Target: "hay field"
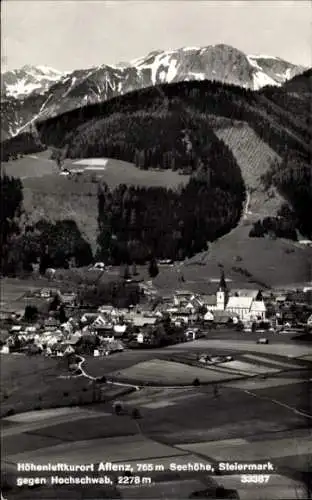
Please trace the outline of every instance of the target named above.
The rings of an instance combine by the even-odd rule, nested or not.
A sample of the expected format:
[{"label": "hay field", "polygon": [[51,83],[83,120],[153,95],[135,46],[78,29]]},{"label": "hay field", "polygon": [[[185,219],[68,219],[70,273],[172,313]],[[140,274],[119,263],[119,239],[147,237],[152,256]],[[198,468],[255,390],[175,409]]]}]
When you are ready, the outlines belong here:
[{"label": "hay field", "polygon": [[111,373],[116,380],[121,379],[132,380],[143,383],[150,383],[164,385],[190,385],[196,377],[203,383],[216,382],[232,378],[237,378],[239,375],[217,372],[206,368],[202,368],[186,365],[181,363],[168,361],[160,359],[153,359],[148,361],[142,362],[120,371]]},{"label": "hay field", "polygon": [[63,358],[48,358],[41,356],[31,356],[8,354],[0,355],[1,375],[1,416],[6,416],[8,411],[16,413],[79,404],[91,403],[93,396],[92,386],[87,379],[82,377],[73,379],[59,378],[59,375],[68,374],[66,362]]},{"label": "hay field", "polygon": [[97,174],[99,178],[113,188],[121,184],[151,187],[161,187],[174,188],[181,184],[186,184],[191,176],[185,175],[180,175],[178,172],[170,170],[142,170],[131,163],[115,159],[107,158],[84,158],[77,160],[66,160],[66,167],[69,169],[84,169],[83,177],[89,173]]},{"label": "hay field", "polygon": [[[233,278],[233,286],[238,287],[249,283],[256,288],[266,285],[273,288],[294,283],[305,283],[310,279],[312,266],[312,248],[300,248],[298,244],[288,240],[278,239],[274,240],[267,238],[249,238],[249,232],[252,226],[247,223],[237,227],[227,234],[209,245],[208,251],[201,253],[186,261],[181,270],[185,275],[186,287],[188,278],[202,282],[210,276],[220,276],[219,264],[223,264],[227,278]],[[186,270],[187,266],[191,269]]]},{"label": "hay field", "polygon": [[248,440],[239,438],[235,439],[229,439],[222,441],[215,441],[201,442],[189,444],[180,444],[178,448],[194,453],[199,453],[205,456],[221,461],[231,459],[231,461],[239,461],[241,462],[266,460],[269,456],[271,459],[279,457],[312,454],[312,442],[308,434],[302,437],[274,439],[249,442]]},{"label": "hay field", "polygon": [[52,462],[56,463],[59,462],[71,464],[79,464],[98,463],[102,461],[119,462],[124,463],[130,460],[138,459],[137,460],[161,457],[185,455],[187,452],[165,445],[139,435],[133,436],[123,436],[114,438],[98,439],[92,439],[84,441],[77,441],[58,445],[25,453],[20,453],[10,456],[10,461],[16,463],[25,461],[37,464]]},{"label": "hay field", "polygon": [[225,364],[222,368],[235,371],[236,373],[245,374],[253,376],[255,375],[262,374],[276,373],[280,371],[280,369],[266,366],[261,366],[246,362],[242,361],[234,360],[235,361],[230,361]]},{"label": "hay field", "polygon": [[224,352],[224,350],[239,351],[243,351],[270,355],[285,356],[293,358],[301,357],[303,355],[312,353],[312,347],[309,345],[301,345],[293,343],[285,343],[281,341],[276,342],[272,341],[269,345],[257,344],[254,338],[249,340],[242,338],[241,340],[221,339],[211,338],[213,339],[200,339],[184,344],[179,344],[175,345],[175,351],[183,351],[183,349],[191,349],[193,348],[205,351],[211,348],[214,349],[218,349]]},{"label": "hay field", "polygon": [[24,192],[24,208],[29,216],[29,220],[34,223],[41,219],[45,219],[51,221],[66,219],[71,219],[75,221],[84,238],[88,240],[95,250],[97,229],[97,185],[89,180],[84,180],[80,178],[77,180],[55,174],[40,177],[31,177],[23,180]]},{"label": "hay field", "polygon": [[55,161],[50,160],[50,151],[48,150],[39,153],[27,155],[17,159],[18,160],[11,160],[7,162],[3,162],[2,166],[7,175],[24,179],[30,177],[37,177],[59,173]]}]

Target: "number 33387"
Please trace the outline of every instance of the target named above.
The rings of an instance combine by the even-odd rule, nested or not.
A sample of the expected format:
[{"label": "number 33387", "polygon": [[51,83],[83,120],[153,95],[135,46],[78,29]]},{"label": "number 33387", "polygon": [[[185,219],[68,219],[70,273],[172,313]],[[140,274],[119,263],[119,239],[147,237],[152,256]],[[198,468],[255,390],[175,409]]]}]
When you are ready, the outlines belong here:
[{"label": "number 33387", "polygon": [[269,479],[270,479],[270,475],[241,475],[241,483],[250,483],[263,484],[268,483]]}]

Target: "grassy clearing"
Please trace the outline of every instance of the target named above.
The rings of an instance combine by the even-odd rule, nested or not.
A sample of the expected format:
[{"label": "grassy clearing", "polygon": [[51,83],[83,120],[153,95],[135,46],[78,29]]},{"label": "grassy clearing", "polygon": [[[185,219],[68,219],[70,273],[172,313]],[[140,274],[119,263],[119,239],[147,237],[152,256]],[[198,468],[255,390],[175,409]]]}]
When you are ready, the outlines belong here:
[{"label": "grassy clearing", "polygon": [[45,219],[51,221],[66,219],[71,219],[75,221],[83,237],[87,239],[94,250],[96,245],[97,225],[97,185],[89,180],[85,181],[82,179],[75,181],[66,177],[60,176],[55,174],[42,177],[23,179],[24,191],[24,207],[29,217],[29,221],[34,223],[41,219]]},{"label": "grassy clearing", "polygon": [[[179,400],[177,404],[163,408],[150,410],[142,409],[144,417],[140,422],[143,432],[151,435],[155,434],[163,437],[165,442],[182,442],[198,442],[202,440],[224,439],[254,436],[262,433],[275,432],[284,429],[302,428],[308,424],[305,418],[295,414],[287,409],[272,402],[270,398],[279,400],[294,407],[299,400],[294,394],[296,390],[301,393],[304,389],[303,384],[293,385],[293,390],[289,392],[289,385],[284,388],[267,388],[263,391],[267,399],[261,399],[250,395],[241,390],[221,386],[219,398],[215,399],[212,386],[204,386],[199,388],[198,397],[190,400],[187,398]],[[288,391],[289,395],[284,398],[283,393]],[[262,395],[262,391],[255,390],[257,394]]]},{"label": "grassy clearing", "polygon": [[[184,455],[183,451],[175,449],[169,446],[158,443],[141,435],[136,435],[132,436],[123,436],[100,439],[81,440],[74,443],[71,442],[32,452],[27,452],[27,456],[27,460],[37,464],[51,462],[55,463],[59,462],[75,464],[80,464],[97,463],[101,461],[109,461],[113,462],[118,461],[123,463],[128,460],[135,458],[140,459],[165,456]],[[9,457],[11,461],[16,462],[23,461],[26,457],[25,453],[21,453]]]},{"label": "grassy clearing", "polygon": [[220,239],[212,243],[209,250],[198,255],[186,262],[186,267],[190,266],[189,272],[183,267],[184,278],[189,277],[202,282],[210,276],[217,277],[220,273],[219,263],[224,266],[227,277],[232,279],[236,287],[249,283],[253,286],[258,285],[262,289],[261,283],[266,284],[271,287],[275,287],[297,283],[305,283],[310,279],[312,266],[312,248],[300,248],[299,244],[286,240],[278,239],[274,240],[266,238],[249,238],[248,234],[251,226],[243,225],[238,227]]},{"label": "grassy clearing", "polygon": [[[152,350],[147,351],[143,352],[139,350],[135,350],[133,351],[129,350],[121,353],[116,353],[110,356],[104,357],[95,358],[86,356],[86,361],[84,367],[89,375],[98,377],[99,376],[106,375],[114,371],[119,370],[123,370],[128,368],[138,363],[152,359],[155,355]],[[166,354],[164,351],[164,357]]]},{"label": "grassy clearing", "polygon": [[82,377],[69,379],[65,378],[59,378],[60,375],[68,375],[66,361],[62,358],[46,358],[42,356],[32,357],[21,355],[1,355],[1,417],[6,416],[9,411],[16,413],[65,406],[70,406],[80,404],[90,404],[93,400],[93,387],[90,381]]},{"label": "grassy clearing", "polygon": [[57,172],[56,163],[50,159],[50,151],[46,151],[30,155],[25,156],[16,160],[12,160],[3,163],[3,167],[7,175],[23,178],[32,177],[38,177],[46,175],[50,175]]},{"label": "grassy clearing", "polygon": [[93,415],[89,420],[88,417],[83,419],[77,420],[71,425],[68,421],[53,425],[52,421],[50,426],[32,431],[32,434],[39,436],[43,436],[48,435],[63,442],[74,441],[78,441],[82,439],[89,440],[100,438],[104,438],[133,435],[137,433],[137,427],[132,419],[128,418],[117,418],[116,415],[104,416],[99,413],[98,417]]},{"label": "grassy clearing", "polygon": [[[181,184],[186,184],[189,179],[189,175],[180,175],[178,172],[170,170],[141,170],[131,163],[114,159],[108,159],[104,170],[97,170],[95,167],[93,173],[98,175],[102,181],[106,182],[108,186],[113,188],[122,183],[127,185],[165,187],[170,188],[174,188]],[[93,167],[94,159],[90,159],[90,161],[87,159],[79,159],[80,164],[77,164],[77,160],[67,160],[66,165],[70,170],[71,166],[74,168]],[[87,171],[81,176],[83,177],[87,175]],[[89,170],[90,174],[93,170]]]},{"label": "grassy clearing", "polygon": [[237,460],[243,462],[255,460],[265,460],[269,456],[272,458],[295,455],[299,455],[308,453],[311,445],[305,437],[297,439],[290,438],[265,441],[253,442],[252,445],[243,439],[219,441],[200,442],[186,445],[179,445],[183,449],[195,453],[199,453],[205,456],[212,456],[217,460],[226,460],[230,456],[233,461]]},{"label": "grassy clearing", "polygon": [[[24,209],[28,215],[29,221],[34,223],[43,218],[52,221],[66,219],[73,219],[84,236],[90,243],[94,251],[96,246],[97,224],[98,211],[97,206],[97,178],[105,182],[112,188],[122,183],[140,186],[159,186],[174,188],[187,182],[189,177],[170,170],[166,171],[153,171],[141,170],[131,163],[112,159],[108,159],[104,170],[85,171],[82,175],[72,177],[60,176],[55,162],[49,159],[49,150],[39,154],[26,156],[17,160],[5,163],[5,169],[8,175],[22,178],[24,190]],[[83,165],[77,165],[75,160],[66,159],[64,167],[71,169],[83,168]],[[88,167],[88,158],[84,162]],[[92,158],[89,164],[92,168]]]},{"label": "grassy clearing", "polygon": [[[194,366],[189,366],[185,364],[159,359],[153,359],[151,360],[139,363],[123,370],[113,372],[113,376],[118,380],[118,378],[128,380],[132,380],[143,383],[147,383],[163,385],[181,385],[179,384],[191,385],[196,377],[203,383],[216,382],[231,378],[232,375]],[[236,374],[233,374],[233,378],[235,378]]]}]

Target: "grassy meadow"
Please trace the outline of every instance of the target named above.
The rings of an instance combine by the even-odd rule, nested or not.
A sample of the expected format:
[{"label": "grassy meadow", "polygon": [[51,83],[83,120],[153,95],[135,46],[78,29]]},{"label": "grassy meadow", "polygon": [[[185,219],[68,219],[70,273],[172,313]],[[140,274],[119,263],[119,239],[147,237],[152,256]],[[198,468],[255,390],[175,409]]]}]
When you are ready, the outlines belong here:
[{"label": "grassy meadow", "polygon": [[[131,163],[110,159],[101,170],[95,169],[71,176],[60,175],[55,161],[51,160],[49,150],[44,152],[9,161],[3,165],[7,174],[22,179],[24,190],[24,207],[30,222],[35,222],[43,218],[52,221],[60,219],[73,219],[76,223],[82,234],[90,243],[94,251],[96,246],[98,208],[97,207],[97,179],[101,179],[113,188],[122,183],[140,186],[149,186],[174,188],[188,181],[189,176],[181,175],[173,171],[141,170]],[[76,170],[88,165],[88,159],[73,160],[67,159],[64,164],[65,168]],[[92,158],[89,164],[92,168]]]}]

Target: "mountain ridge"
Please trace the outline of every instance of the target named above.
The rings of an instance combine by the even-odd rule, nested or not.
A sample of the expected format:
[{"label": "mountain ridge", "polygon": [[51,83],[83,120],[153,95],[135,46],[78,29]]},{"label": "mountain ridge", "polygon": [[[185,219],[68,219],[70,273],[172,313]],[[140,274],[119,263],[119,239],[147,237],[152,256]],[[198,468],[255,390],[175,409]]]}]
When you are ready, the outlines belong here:
[{"label": "mountain ridge", "polygon": [[[296,74],[303,72],[305,68],[272,56],[245,55],[242,51],[225,44],[217,45],[197,48],[189,47],[165,51],[154,51],[125,65],[108,65],[104,64],[85,69],[76,70],[62,75],[57,74],[48,81],[44,80],[46,88],[40,91],[40,81],[38,89],[26,95],[22,93],[19,98],[15,95],[3,93],[2,102],[3,114],[2,131],[3,137],[9,137],[18,133],[38,119],[45,119],[82,106],[107,100],[117,95],[121,95],[137,89],[143,88],[163,83],[171,83],[190,80],[213,80],[236,85],[256,91],[266,85],[279,86]],[[2,87],[6,86],[6,73],[2,77]]]}]

